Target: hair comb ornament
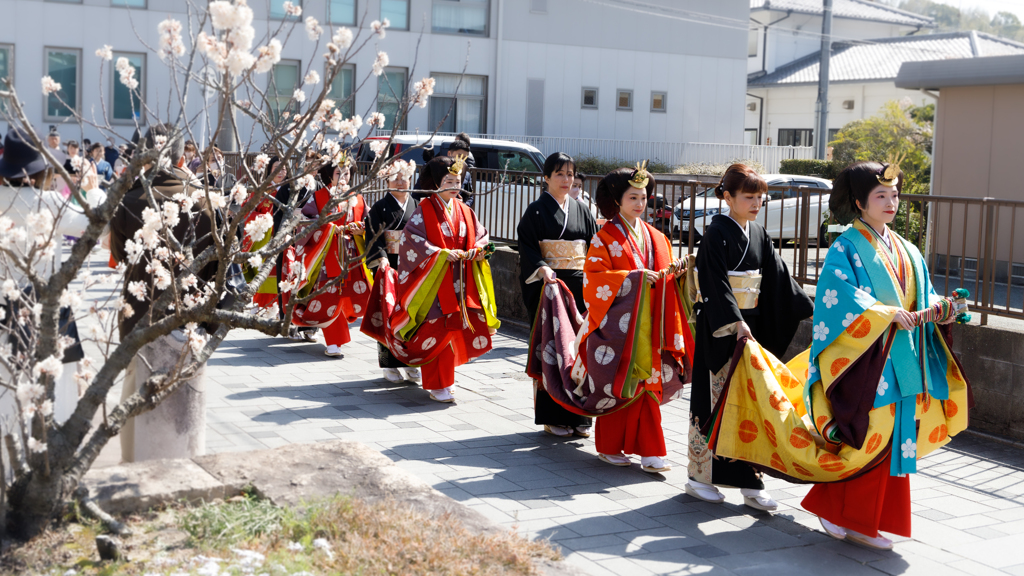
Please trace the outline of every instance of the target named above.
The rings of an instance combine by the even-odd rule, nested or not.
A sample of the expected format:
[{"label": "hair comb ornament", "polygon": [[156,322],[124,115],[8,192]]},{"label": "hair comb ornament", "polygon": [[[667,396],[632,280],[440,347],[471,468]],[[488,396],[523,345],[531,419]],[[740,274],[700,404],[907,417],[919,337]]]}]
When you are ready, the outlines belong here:
[{"label": "hair comb ornament", "polygon": [[644,160],[643,162],[637,162],[635,169],[629,181],[630,186],[639,189],[645,189],[649,181],[649,175],[647,170],[648,160]]},{"label": "hair comb ornament", "polygon": [[464,161],[460,158],[456,158],[452,165],[448,169],[449,173],[456,176],[460,176],[463,171],[464,167]]},{"label": "hair comb ornament", "polygon": [[887,165],[882,173],[883,174],[875,175],[879,183],[885,186],[896,186],[899,181],[900,168],[899,164],[904,160],[906,156],[902,154],[894,154],[896,155],[891,155],[887,161]]}]

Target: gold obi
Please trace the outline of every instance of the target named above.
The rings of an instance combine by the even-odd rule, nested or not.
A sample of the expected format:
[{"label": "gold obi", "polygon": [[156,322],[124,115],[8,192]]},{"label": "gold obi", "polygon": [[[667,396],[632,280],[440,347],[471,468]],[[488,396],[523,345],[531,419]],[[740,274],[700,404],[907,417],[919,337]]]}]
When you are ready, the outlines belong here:
[{"label": "gold obi", "polygon": [[585,262],[587,246],[585,240],[540,240],[539,245],[541,253],[548,267],[557,270],[574,270],[583,271]]},{"label": "gold obi", "polygon": [[386,244],[386,253],[396,255],[399,253],[399,248],[402,232],[401,230],[384,230],[384,236]]},{"label": "gold obi", "polygon": [[[755,308],[757,306],[762,275],[756,271],[748,271],[742,272],[728,271],[728,277],[734,297],[740,310],[747,310]],[[697,299],[702,302],[703,300],[700,293],[699,281],[697,287],[698,292]]]}]

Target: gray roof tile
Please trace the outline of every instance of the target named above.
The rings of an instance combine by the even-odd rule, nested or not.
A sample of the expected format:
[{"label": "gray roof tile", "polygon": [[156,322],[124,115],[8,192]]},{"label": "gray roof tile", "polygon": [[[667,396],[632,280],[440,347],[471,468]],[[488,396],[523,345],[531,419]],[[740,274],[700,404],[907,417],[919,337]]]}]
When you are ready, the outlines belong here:
[{"label": "gray roof tile", "polygon": [[[857,19],[892,23],[910,26],[933,27],[934,23],[932,18],[922,15],[890,7],[879,3],[866,0],[833,0],[833,16],[837,18]],[[750,0],[750,10],[772,10],[821,15],[823,11],[823,0]]]},{"label": "gray roof tile", "polygon": [[[938,34],[877,39],[854,43],[842,42],[833,43],[829,74],[829,82],[865,82],[891,80],[896,78],[901,65],[905,62],[1020,54],[1024,54],[1024,44],[1019,43],[983,33],[961,32],[963,33]],[[819,55],[814,53],[779,67],[773,73],[750,79],[747,86],[762,87],[818,83]]]}]

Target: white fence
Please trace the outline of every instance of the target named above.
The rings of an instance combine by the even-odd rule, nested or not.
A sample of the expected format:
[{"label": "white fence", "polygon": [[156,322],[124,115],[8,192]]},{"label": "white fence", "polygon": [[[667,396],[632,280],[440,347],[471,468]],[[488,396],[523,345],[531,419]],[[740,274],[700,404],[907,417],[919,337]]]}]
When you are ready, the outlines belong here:
[{"label": "white fence", "polygon": [[[563,152],[575,157],[594,157],[607,160],[621,160],[630,164],[645,159],[675,166],[698,163],[721,164],[739,160],[749,160],[759,162],[767,173],[778,173],[783,159],[814,159],[814,149],[810,147],[788,147],[733,144],[656,142],[624,140],[534,136],[482,134],[469,134],[470,138],[485,138],[516,141],[534,146],[546,155],[556,152]],[[437,133],[441,136],[452,136],[454,133]],[[398,134],[413,134],[408,131],[399,131]]]}]

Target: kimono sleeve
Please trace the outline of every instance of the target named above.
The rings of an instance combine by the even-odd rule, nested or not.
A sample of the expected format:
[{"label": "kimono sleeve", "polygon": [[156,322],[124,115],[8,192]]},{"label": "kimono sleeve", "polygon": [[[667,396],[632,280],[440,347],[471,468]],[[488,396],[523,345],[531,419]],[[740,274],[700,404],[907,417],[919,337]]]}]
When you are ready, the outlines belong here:
[{"label": "kimono sleeve", "polygon": [[765,233],[762,251],[762,277],[761,292],[758,307],[761,315],[760,334],[761,345],[780,359],[784,356],[796,332],[801,321],[812,316],[814,309],[813,302],[791,276],[785,263],[774,249],[770,236]]},{"label": "kimono sleeve", "polygon": [[540,268],[546,264],[539,247],[540,236],[539,232],[543,229],[542,217],[538,214],[534,214],[535,209],[528,208],[517,226],[521,270],[520,277],[524,280],[529,278]]}]

